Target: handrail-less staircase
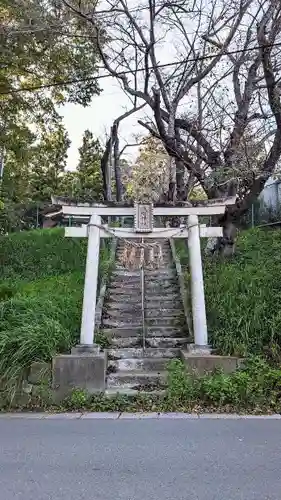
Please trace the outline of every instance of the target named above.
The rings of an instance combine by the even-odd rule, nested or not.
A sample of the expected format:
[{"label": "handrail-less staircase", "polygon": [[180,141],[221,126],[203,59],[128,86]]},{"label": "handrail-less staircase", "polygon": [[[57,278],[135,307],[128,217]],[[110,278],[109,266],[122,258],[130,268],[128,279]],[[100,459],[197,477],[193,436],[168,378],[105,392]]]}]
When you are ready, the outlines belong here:
[{"label": "handrail-less staircase", "polygon": [[[144,288],[142,301],[142,283],[139,270],[130,271],[121,265],[121,256],[123,252],[125,243],[121,240],[117,245],[115,269],[112,273],[104,304],[101,329],[110,342],[108,354],[107,394],[119,393],[134,394],[140,391],[158,391],[164,388],[165,383],[167,362],[171,359],[179,356],[181,348],[185,347],[189,341],[187,328],[175,265],[174,265],[169,241],[161,241],[163,259],[159,267],[153,270],[145,269],[144,274]],[[145,306],[144,310],[145,328],[143,330],[143,315],[142,302]]]}]

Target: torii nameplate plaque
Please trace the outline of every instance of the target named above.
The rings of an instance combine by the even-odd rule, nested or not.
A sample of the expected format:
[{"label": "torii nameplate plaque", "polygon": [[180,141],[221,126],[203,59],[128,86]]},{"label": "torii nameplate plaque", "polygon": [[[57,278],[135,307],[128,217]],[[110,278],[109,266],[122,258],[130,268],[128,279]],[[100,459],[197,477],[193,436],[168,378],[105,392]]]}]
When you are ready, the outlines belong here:
[{"label": "torii nameplate plaque", "polygon": [[153,204],[145,204],[137,203],[135,204],[135,208],[134,223],[135,231],[139,233],[149,233],[153,231]]}]

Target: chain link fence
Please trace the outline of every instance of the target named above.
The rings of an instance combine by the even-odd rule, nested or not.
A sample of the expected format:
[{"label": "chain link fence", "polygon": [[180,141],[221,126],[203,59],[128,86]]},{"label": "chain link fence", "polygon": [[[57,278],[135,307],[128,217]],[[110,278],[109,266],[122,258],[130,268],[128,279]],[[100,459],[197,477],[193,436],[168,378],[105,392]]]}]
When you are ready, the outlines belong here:
[{"label": "chain link fence", "polygon": [[[277,180],[266,185],[258,200],[255,201],[240,221],[239,225],[240,229],[261,226],[281,226],[281,182]],[[10,203],[6,203],[3,209],[0,210],[0,234],[6,234],[10,232],[39,228],[45,227],[45,214],[49,204],[45,202],[32,202],[24,205]],[[69,219],[61,220],[56,221],[58,226],[72,226],[88,223],[88,218],[80,219],[69,217]],[[122,226],[127,227],[133,227],[133,217],[124,217],[122,220]],[[200,222],[208,225],[212,225],[212,220],[208,217],[201,217]],[[155,222],[156,226],[165,227],[167,221],[158,218]],[[120,225],[121,221],[117,220],[103,221],[114,225]]]},{"label": "chain link fence", "polygon": [[281,181],[273,181],[265,186],[259,198],[252,205],[241,221],[241,227],[248,228],[260,226],[272,225],[272,226],[281,224]]}]

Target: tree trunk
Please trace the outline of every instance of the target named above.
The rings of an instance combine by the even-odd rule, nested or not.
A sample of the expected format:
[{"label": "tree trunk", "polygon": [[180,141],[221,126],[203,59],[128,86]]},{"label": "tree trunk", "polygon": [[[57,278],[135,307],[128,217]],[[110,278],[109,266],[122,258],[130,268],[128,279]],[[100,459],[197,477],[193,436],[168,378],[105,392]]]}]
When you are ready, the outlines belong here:
[{"label": "tree trunk", "polygon": [[110,155],[112,144],[112,140],[110,135],[110,138],[107,140],[105,149],[102,157],[100,163],[101,170],[103,182],[103,193],[104,201],[109,201],[108,198],[108,191],[109,193],[108,184],[108,178],[109,180],[108,171],[108,166]]},{"label": "tree trunk", "polygon": [[184,176],[185,172],[185,166],[183,162],[181,161],[176,159],[175,161],[176,165],[176,176],[177,196],[177,201],[186,201],[187,197],[187,191],[186,189]]},{"label": "tree trunk", "polygon": [[115,129],[112,130],[112,141],[114,144],[114,152],[113,159],[114,167],[114,171],[116,187],[116,201],[121,201],[122,199],[123,189],[121,177],[120,163],[119,144],[118,130],[118,126],[116,124]]},{"label": "tree trunk", "polygon": [[237,229],[234,223],[234,221],[229,220],[231,219],[226,219],[223,225],[223,237],[219,239],[219,254],[224,257],[231,257],[233,256],[235,252],[235,248],[237,233]]},{"label": "tree trunk", "polygon": [[216,217],[213,225],[217,226],[221,226],[223,229],[223,236],[218,238],[209,238],[206,245],[205,250],[205,254],[209,256],[214,256],[218,255],[223,257],[228,258],[233,256],[235,252],[235,246],[237,234],[237,228],[235,224],[235,220],[233,216],[227,210],[224,215]]}]

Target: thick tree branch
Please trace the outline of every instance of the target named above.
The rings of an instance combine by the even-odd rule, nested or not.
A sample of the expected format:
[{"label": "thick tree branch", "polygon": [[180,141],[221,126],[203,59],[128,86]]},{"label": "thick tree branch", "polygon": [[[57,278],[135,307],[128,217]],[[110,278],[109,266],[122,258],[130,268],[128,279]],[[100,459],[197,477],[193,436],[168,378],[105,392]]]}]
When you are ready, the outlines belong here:
[{"label": "thick tree branch", "polygon": [[280,91],[278,86],[276,80],[274,73],[271,59],[272,47],[270,43],[265,34],[266,26],[265,25],[258,27],[258,39],[260,43],[261,47],[260,51],[266,83],[269,102],[273,115],[274,115],[277,126],[281,133],[281,110]]},{"label": "thick tree branch", "polygon": [[176,102],[179,102],[189,91],[194,85],[201,81],[210,73],[220,60],[223,55],[226,51],[227,48],[230,44],[248,8],[254,0],[247,0],[241,8],[237,17],[237,18],[229,32],[229,33],[224,43],[223,43],[219,52],[211,61],[207,66],[194,77],[189,80],[180,90],[178,94],[175,99]]}]

